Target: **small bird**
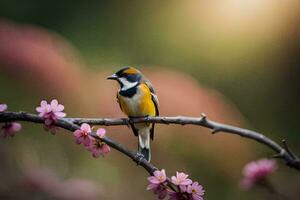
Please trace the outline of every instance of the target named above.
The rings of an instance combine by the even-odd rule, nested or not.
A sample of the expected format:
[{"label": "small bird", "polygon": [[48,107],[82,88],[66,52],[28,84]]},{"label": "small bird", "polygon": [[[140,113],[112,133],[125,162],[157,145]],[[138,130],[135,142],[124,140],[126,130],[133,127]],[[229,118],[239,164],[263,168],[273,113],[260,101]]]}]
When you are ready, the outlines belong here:
[{"label": "small bird", "polygon": [[[124,67],[106,79],[115,80],[119,83],[120,87],[117,93],[117,100],[119,104],[121,109],[129,118],[133,118],[153,116],[158,116],[159,114],[158,105],[159,107],[158,99],[151,84],[149,80],[146,79],[140,71],[135,68],[131,67]],[[138,137],[138,152],[143,155],[145,159],[149,161],[151,160],[150,143],[150,137],[152,141],[154,138],[154,123],[141,123],[135,124],[131,123],[130,125],[133,131],[134,135]]]}]

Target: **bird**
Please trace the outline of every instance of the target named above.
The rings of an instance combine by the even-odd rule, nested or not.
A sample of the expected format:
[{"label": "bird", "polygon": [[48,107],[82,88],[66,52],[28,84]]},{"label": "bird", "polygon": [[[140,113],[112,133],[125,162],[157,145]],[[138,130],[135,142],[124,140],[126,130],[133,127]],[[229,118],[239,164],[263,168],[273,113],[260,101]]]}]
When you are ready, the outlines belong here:
[{"label": "bird", "polygon": [[[158,98],[150,81],[137,69],[133,67],[123,67],[115,73],[106,78],[110,80],[114,80],[118,82],[120,87],[117,93],[117,101],[123,113],[127,115],[130,119],[153,116],[159,116],[159,105]],[[137,123],[139,124],[130,123],[130,126],[134,134],[134,135],[138,137],[138,151],[139,155],[143,156],[149,163],[151,159],[150,140],[154,140],[154,123]]]}]

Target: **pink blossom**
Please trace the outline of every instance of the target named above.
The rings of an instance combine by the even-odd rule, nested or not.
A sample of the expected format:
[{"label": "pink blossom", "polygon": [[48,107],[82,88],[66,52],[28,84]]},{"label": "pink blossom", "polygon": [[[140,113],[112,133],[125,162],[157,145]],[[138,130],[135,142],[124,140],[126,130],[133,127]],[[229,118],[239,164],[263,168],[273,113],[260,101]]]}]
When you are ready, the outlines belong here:
[{"label": "pink blossom", "polygon": [[7,105],[5,104],[0,104],[0,112],[5,112],[3,111],[7,110]]},{"label": "pink blossom", "polygon": [[58,131],[58,128],[52,125],[58,120],[66,116],[67,115],[63,112],[62,111],[64,110],[64,106],[58,103],[59,102],[55,99],[53,99],[49,105],[46,100],[41,101],[40,106],[36,108],[36,111],[39,112],[39,116],[43,118],[44,120],[44,128],[46,131],[50,131],[53,135],[54,134]]},{"label": "pink blossom", "polygon": [[187,193],[191,194],[192,196],[192,200],[203,200],[203,196],[205,191],[203,188],[198,182],[196,182],[192,183],[193,184],[187,186]]},{"label": "pink blossom", "polygon": [[92,141],[95,140],[95,139],[88,134],[91,133],[91,128],[89,124],[83,123],[80,128],[73,132],[73,136],[74,135],[76,139],[76,143],[79,144],[83,143],[85,145],[83,146],[89,147]]},{"label": "pink blossom", "polygon": [[2,129],[3,137],[11,136],[12,137],[14,136],[16,132],[20,131],[22,127],[20,123],[14,122],[10,123],[8,123],[3,126],[2,125]]},{"label": "pink blossom", "polygon": [[153,176],[148,177],[149,185],[147,186],[147,190],[150,190],[155,193],[154,194],[158,195],[158,198],[161,199],[165,198],[167,194],[166,180],[167,180],[166,174],[164,169],[161,170],[156,170],[153,174]]},{"label": "pink blossom", "polygon": [[67,115],[63,112],[62,112],[64,109],[64,107],[61,103],[60,105],[56,99],[53,99],[49,105],[46,100],[41,101],[40,106],[36,108],[36,111],[39,112],[39,116],[44,118],[46,126],[47,125],[51,125],[56,121],[66,116]]},{"label": "pink blossom", "polygon": [[276,170],[277,166],[275,160],[261,159],[260,160],[249,162],[251,163],[246,164],[243,170],[243,173],[244,177],[240,185],[243,189],[249,189],[253,186],[258,182],[263,180],[264,179],[270,174]]},{"label": "pink blossom", "polygon": [[167,177],[166,176],[165,170],[163,168],[160,172],[160,170],[156,170],[153,174],[155,176],[152,176],[148,177],[148,181],[153,184],[159,184],[165,182]]},{"label": "pink blossom", "polygon": [[[187,174],[180,172],[176,172],[176,176],[172,176],[171,181],[172,179],[172,183],[168,182],[168,180],[164,168],[160,171],[158,170],[153,173],[153,176],[148,177],[149,184],[147,188],[147,190],[151,190],[152,191],[157,195],[159,199],[164,199],[167,195],[169,196],[169,200],[203,200],[204,192],[205,192],[202,186],[197,182],[192,183],[192,180],[188,179],[188,175]],[[179,187],[174,187],[170,185],[174,184],[178,186]]]},{"label": "pink blossom", "polygon": [[[93,138],[93,140],[89,146],[88,145],[87,149],[92,152],[93,157],[97,158],[98,157],[101,155],[103,156],[107,154],[111,151],[110,147],[104,142],[97,140]],[[106,133],[106,130],[104,128],[100,128],[96,131],[96,135],[100,138],[104,138]]]},{"label": "pink blossom", "polygon": [[103,142],[99,141],[94,139],[91,144],[87,147],[88,150],[92,152],[93,157],[97,158],[98,157],[101,155],[103,156],[107,154],[111,151],[109,146]]},{"label": "pink blossom", "polygon": [[61,118],[65,117],[67,115],[63,112],[62,112],[64,109],[64,107],[61,103],[60,105],[56,99],[55,99],[53,100],[52,100],[50,104],[52,111],[54,114],[58,119]]},{"label": "pink blossom", "polygon": [[106,130],[103,128],[99,128],[96,133],[96,135],[100,138],[104,138],[106,133]]},{"label": "pink blossom", "polygon": [[[181,172],[176,172],[176,177],[174,176],[171,177],[172,183],[179,186],[185,186],[192,184],[192,183],[191,179],[186,178],[188,177],[188,175],[182,172],[180,173]],[[183,188],[185,187],[181,187]]]},{"label": "pink blossom", "polygon": [[203,200],[204,192],[205,192],[203,188],[198,182],[195,182],[191,184],[186,185],[188,186],[184,186],[180,185],[179,187],[179,191],[170,191],[168,192],[170,199],[168,200],[183,200],[181,199],[188,200]]},{"label": "pink blossom", "polygon": [[51,112],[51,106],[46,102],[48,101],[42,100],[39,107],[36,108],[36,111],[39,112],[39,116],[42,117],[43,117],[47,114]]}]

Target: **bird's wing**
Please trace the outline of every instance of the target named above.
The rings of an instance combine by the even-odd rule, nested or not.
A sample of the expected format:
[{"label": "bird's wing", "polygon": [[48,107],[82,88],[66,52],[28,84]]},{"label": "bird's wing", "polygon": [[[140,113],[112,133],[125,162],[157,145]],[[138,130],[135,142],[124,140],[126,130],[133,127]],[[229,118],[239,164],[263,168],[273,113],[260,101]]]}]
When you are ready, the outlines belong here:
[{"label": "bird's wing", "polygon": [[149,80],[146,80],[144,81],[146,85],[147,85],[151,92],[152,100],[154,102],[156,111],[156,116],[160,115],[159,114],[159,108],[158,110],[159,106],[159,103],[157,95],[156,95],[153,87]]},{"label": "bird's wing", "polygon": [[[153,103],[154,103],[156,112],[155,111],[155,116],[159,116],[159,103],[157,95],[156,95],[153,87],[149,80],[146,80],[144,81],[145,83],[149,88],[151,92],[151,95]],[[151,128],[150,131],[150,137],[153,141],[154,137],[154,128],[155,124],[153,123]]]}]

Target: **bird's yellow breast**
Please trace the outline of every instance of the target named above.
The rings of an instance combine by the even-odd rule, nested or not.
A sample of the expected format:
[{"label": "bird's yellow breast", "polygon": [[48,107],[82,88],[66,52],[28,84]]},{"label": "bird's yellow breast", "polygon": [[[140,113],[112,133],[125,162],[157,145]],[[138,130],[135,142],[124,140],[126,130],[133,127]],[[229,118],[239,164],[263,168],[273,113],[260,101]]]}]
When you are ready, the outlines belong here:
[{"label": "bird's yellow breast", "polygon": [[155,105],[152,99],[151,92],[147,85],[142,83],[138,86],[137,87],[137,92],[131,97],[127,97],[123,96],[118,93],[118,101],[122,110],[127,116],[134,117],[151,116],[155,116],[156,112]]}]

